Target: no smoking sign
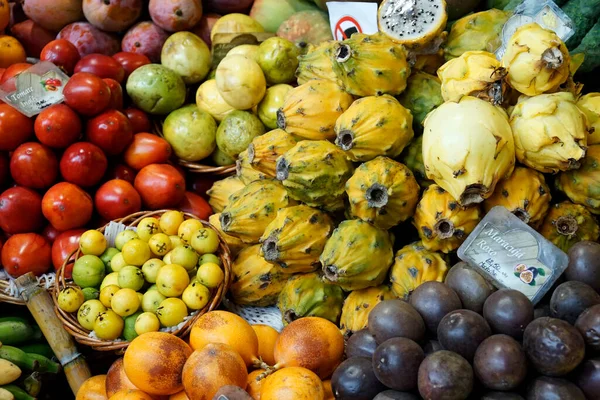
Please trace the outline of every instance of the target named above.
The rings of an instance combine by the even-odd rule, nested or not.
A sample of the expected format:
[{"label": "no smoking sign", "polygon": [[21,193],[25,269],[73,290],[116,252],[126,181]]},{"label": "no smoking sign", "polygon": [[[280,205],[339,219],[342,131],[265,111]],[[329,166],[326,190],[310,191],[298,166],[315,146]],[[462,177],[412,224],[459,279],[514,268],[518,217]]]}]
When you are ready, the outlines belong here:
[{"label": "no smoking sign", "polygon": [[377,23],[377,3],[346,2],[327,2],[329,12],[330,22],[333,36],[335,40],[344,40],[350,38],[355,33],[375,34],[378,30]]}]

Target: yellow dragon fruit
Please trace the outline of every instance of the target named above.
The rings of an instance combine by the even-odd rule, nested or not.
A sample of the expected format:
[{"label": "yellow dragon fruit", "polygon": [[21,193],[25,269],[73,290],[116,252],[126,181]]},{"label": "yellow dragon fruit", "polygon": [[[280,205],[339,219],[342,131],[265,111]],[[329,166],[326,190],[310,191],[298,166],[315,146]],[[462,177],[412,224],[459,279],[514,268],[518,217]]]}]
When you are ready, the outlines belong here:
[{"label": "yellow dragon fruit", "polygon": [[285,273],[302,273],[311,272],[319,268],[319,258],[328,239],[334,228],[333,222],[329,216],[321,211],[305,205],[299,205],[279,210],[276,217],[266,228],[260,240],[261,246],[261,254],[267,261],[278,264]]},{"label": "yellow dragon fruit", "polygon": [[421,242],[416,242],[403,247],[397,252],[394,259],[394,263],[390,270],[390,280],[392,284],[392,291],[398,298],[408,299],[409,295],[421,284],[428,281],[434,281],[443,282],[448,271],[448,267],[446,262],[440,254],[426,249]]},{"label": "yellow dragon fruit", "polygon": [[321,43],[317,46],[309,45],[307,53],[298,57],[299,61],[299,66],[296,75],[298,79],[298,84],[302,85],[312,80],[329,80],[333,82],[337,82],[337,78],[333,68],[333,63],[331,58],[334,50],[334,46],[335,42],[331,41]]},{"label": "yellow dragon fruit", "polygon": [[423,161],[422,146],[423,136],[419,136],[414,139],[404,151],[400,158],[401,162],[411,170],[420,187],[425,188],[434,183],[434,182],[428,179],[426,173]]},{"label": "yellow dragon fruit", "polygon": [[577,106],[584,112],[589,122],[591,133],[588,137],[587,142],[588,145],[600,144],[600,93],[589,93],[580,97],[577,102]]},{"label": "yellow dragon fruit", "polygon": [[327,211],[341,210],[344,205],[345,183],[353,173],[353,165],[345,156],[344,152],[328,141],[301,141],[277,160],[276,176],[287,189],[291,197],[312,207],[323,208]]},{"label": "yellow dragon fruit", "polygon": [[528,98],[521,98],[519,102],[511,112],[510,120],[515,142],[517,160],[523,164],[544,173],[553,173],[579,168],[581,159],[585,156],[589,129],[586,115],[575,105],[575,99],[572,93],[564,92],[550,94],[544,94]]},{"label": "yellow dragon fruit", "polygon": [[229,177],[215,182],[211,188],[206,192],[209,197],[209,203],[215,213],[221,212],[229,203],[229,199],[232,194],[244,188],[245,186],[244,182],[236,176],[232,177]]},{"label": "yellow dragon fruit", "polygon": [[600,229],[594,217],[584,206],[566,201],[551,207],[549,212],[539,229],[540,234],[553,243],[566,253],[576,243],[582,241],[597,241],[600,234]]},{"label": "yellow dragon fruit", "polygon": [[556,181],[556,187],[567,195],[568,198],[575,203],[585,206],[589,211],[595,214],[600,214],[600,191],[598,188],[600,185],[600,145],[593,145],[588,147],[586,157],[583,159],[581,167],[577,170],[573,170],[561,173]]},{"label": "yellow dragon fruit", "polygon": [[407,60],[407,53],[403,46],[396,44],[384,35],[380,34],[369,35],[356,33],[351,38],[334,44],[334,51],[332,56],[333,68],[340,86],[350,94],[361,97],[387,94],[398,95],[406,88],[406,83],[410,73],[410,67]]},{"label": "yellow dragon fruit", "polygon": [[246,185],[254,181],[270,179],[267,175],[254,169],[250,163],[250,159],[248,154],[248,150],[245,150],[239,154],[236,163],[236,177],[245,185]]},{"label": "yellow dragon fruit", "polygon": [[413,215],[419,196],[419,185],[410,170],[402,164],[386,157],[379,157],[365,163],[356,169],[354,175],[346,182],[346,192],[349,198],[349,216],[371,223],[377,227],[386,230],[408,219]]},{"label": "yellow dragon fruit", "polygon": [[256,137],[248,147],[247,152],[244,156],[246,156],[251,167],[259,173],[261,173],[270,178],[275,178],[276,174],[276,162],[279,156],[283,155],[287,151],[296,145],[297,141],[288,133],[280,129],[277,129],[260,136]]},{"label": "yellow dragon fruit", "polygon": [[548,211],[551,199],[550,190],[542,173],[528,168],[517,166],[510,177],[499,182],[493,195],[484,201],[483,205],[486,213],[496,206],[502,206],[527,223],[535,229],[540,225]]},{"label": "yellow dragon fruit", "polygon": [[437,185],[431,185],[425,191],[414,213],[413,224],[418,231],[424,247],[429,250],[447,253],[456,250],[475,228],[482,218],[481,211],[478,205],[466,207],[460,206],[450,194]]},{"label": "yellow dragon fruit", "polygon": [[343,306],[340,321],[340,328],[343,334],[348,338],[353,333],[366,328],[368,324],[368,316],[371,311],[376,305],[385,300],[390,300],[396,298],[388,285],[383,285],[375,287],[370,287],[365,289],[352,291],[345,300]]},{"label": "yellow dragon fruit", "polygon": [[210,216],[208,221],[218,232],[220,234],[230,250],[232,256],[234,257],[242,250],[248,246],[242,241],[239,238],[229,235],[222,230],[220,219],[222,213],[217,213]]},{"label": "yellow dragon fruit", "polygon": [[441,82],[437,77],[424,72],[416,71],[409,77],[406,90],[398,97],[399,102],[406,108],[409,109],[413,117],[413,129],[418,132],[423,132],[423,122],[427,114],[444,102],[441,92]]},{"label": "yellow dragon fruit", "polygon": [[259,254],[260,245],[255,245],[246,248],[240,252],[232,265],[232,269],[233,281],[230,287],[230,295],[234,303],[241,305],[263,307],[276,304],[279,295],[288,280],[289,275],[283,273],[279,267],[265,261]]},{"label": "yellow dragon fruit", "polygon": [[320,258],[325,278],[331,282],[340,286],[343,290],[348,291],[363,289],[368,287],[381,285],[385,278],[392,262],[393,252],[393,244],[387,231],[379,229],[368,223],[361,220],[347,220],[340,223],[327,242]]},{"label": "yellow dragon fruit", "polygon": [[337,120],[335,127],[336,138],[335,144],[346,152],[347,157],[353,161],[368,161],[378,156],[384,155],[390,157],[397,157],[414,136],[412,125],[412,114],[400,104],[394,97],[387,95],[365,97],[355,101]]},{"label": "yellow dragon fruit", "polygon": [[501,105],[504,101],[508,86],[505,79],[507,71],[502,66],[492,53],[481,51],[469,51],[464,53],[459,57],[451,60],[444,64],[436,73],[441,81],[441,92],[445,101],[457,101],[464,96],[473,96],[490,102],[495,105]]},{"label": "yellow dragon fruit", "polygon": [[277,119],[278,127],[288,133],[304,139],[316,140],[333,139],[335,135],[334,129],[337,118],[350,107],[354,99],[334,82],[325,80],[313,80],[291,90],[287,95],[282,108],[277,113]]},{"label": "yellow dragon fruit", "polygon": [[507,80],[511,87],[528,96],[534,96],[555,90],[568,79],[570,71],[570,57],[567,48],[555,32],[543,28],[536,23],[529,23],[518,28],[508,42],[502,60],[502,64],[508,71]]},{"label": "yellow dragon fruit", "polygon": [[278,301],[278,306],[283,318],[284,326],[300,318],[307,317],[318,317],[326,319],[337,325],[341,314],[344,298],[343,290],[338,286],[330,283],[322,278],[320,273],[311,273],[295,275],[288,279],[279,296]]},{"label": "yellow dragon fruit", "polygon": [[466,95],[457,102],[447,102],[430,113],[424,123],[423,150],[423,160],[428,178],[432,179],[462,205],[465,206],[481,202],[493,194],[497,181],[511,175],[514,168],[515,156],[513,135],[505,111],[485,101]]},{"label": "yellow dragon fruit", "polygon": [[239,238],[245,243],[253,244],[258,242],[266,227],[276,216],[278,210],[296,204],[289,196],[285,188],[279,182],[272,180],[253,181],[239,192],[237,192],[235,197],[227,207],[222,212],[220,218],[221,226],[224,232],[228,234]]},{"label": "yellow dragon fruit", "polygon": [[501,33],[504,25],[510,16],[511,12],[502,11],[495,8],[484,11],[468,15],[460,19],[453,24],[444,47],[445,56],[447,60],[459,57],[464,53],[468,51],[481,51],[494,52],[499,48],[502,43],[501,38]]}]

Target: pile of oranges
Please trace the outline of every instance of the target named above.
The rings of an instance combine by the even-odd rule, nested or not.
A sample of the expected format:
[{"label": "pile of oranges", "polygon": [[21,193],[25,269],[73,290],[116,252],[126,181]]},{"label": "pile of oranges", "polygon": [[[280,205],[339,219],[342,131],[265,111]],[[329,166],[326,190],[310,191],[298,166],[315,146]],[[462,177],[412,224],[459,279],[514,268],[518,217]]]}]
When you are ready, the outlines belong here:
[{"label": "pile of oranges", "polygon": [[18,40],[11,36],[2,34],[8,27],[10,20],[10,7],[7,0],[0,0],[0,68],[6,68],[13,64],[25,62],[27,56],[24,48]]},{"label": "pile of oranges", "polygon": [[168,333],[152,332],[142,334],[131,342],[123,357],[114,362],[107,374],[90,378],[82,386],[77,394],[77,400],[150,400],[154,399],[185,400],[212,400],[217,394],[245,396],[249,399],[272,400],[333,400],[329,378],[342,359],[344,350],[344,339],[338,328],[328,320],[316,317],[309,317],[296,320],[284,328],[281,333],[265,325],[251,325],[235,314],[224,311],[212,311],[202,316],[195,322],[187,342]]}]

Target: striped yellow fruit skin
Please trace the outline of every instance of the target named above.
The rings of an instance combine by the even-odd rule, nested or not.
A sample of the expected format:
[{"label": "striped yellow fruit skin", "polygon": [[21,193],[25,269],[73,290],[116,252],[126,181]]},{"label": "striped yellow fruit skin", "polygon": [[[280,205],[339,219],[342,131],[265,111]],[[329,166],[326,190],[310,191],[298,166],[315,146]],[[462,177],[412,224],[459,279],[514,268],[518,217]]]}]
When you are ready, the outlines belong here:
[{"label": "striped yellow fruit skin", "polygon": [[336,75],[333,69],[333,63],[331,57],[333,52],[335,41],[326,41],[316,46],[309,44],[307,54],[299,56],[299,66],[296,75],[298,79],[298,84],[302,85],[312,80],[328,80],[334,82],[338,81]]},{"label": "striped yellow fruit skin", "polygon": [[566,201],[553,205],[550,209],[544,221],[538,230],[544,237],[553,243],[566,253],[576,243],[582,241],[597,241],[600,235],[600,228],[593,215],[583,206],[578,204],[574,204],[569,201]]},{"label": "striped yellow fruit skin", "polygon": [[368,323],[368,315],[373,308],[382,301],[396,298],[389,285],[381,285],[351,292],[345,300],[343,306],[340,321],[340,329],[345,336],[349,336],[353,333],[366,328]]},{"label": "striped yellow fruit skin", "polygon": [[211,188],[207,192],[209,199],[209,203],[215,213],[221,212],[229,203],[231,195],[237,192],[245,187],[244,182],[240,178],[233,176],[215,182]]},{"label": "striped yellow fruit skin", "polygon": [[587,148],[586,157],[582,160],[582,164],[580,168],[576,170],[572,170],[561,173],[556,181],[556,187],[567,195],[568,198],[575,203],[585,206],[588,210],[594,214],[600,214],[600,145],[592,145]]},{"label": "striped yellow fruit skin", "polygon": [[263,135],[256,137],[249,146],[247,151],[248,161],[253,169],[265,175],[270,178],[276,178],[276,163],[278,158],[297,144],[297,140],[291,135],[281,129],[275,129]]}]

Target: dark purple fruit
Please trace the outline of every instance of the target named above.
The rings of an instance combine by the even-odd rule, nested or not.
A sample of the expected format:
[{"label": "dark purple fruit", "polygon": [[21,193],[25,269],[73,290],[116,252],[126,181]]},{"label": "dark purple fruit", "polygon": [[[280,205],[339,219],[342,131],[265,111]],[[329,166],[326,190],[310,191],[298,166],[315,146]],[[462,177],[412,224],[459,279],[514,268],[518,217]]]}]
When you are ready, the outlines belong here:
[{"label": "dark purple fruit", "polygon": [[550,315],[550,308],[548,304],[543,304],[545,305],[540,305],[534,309],[534,319],[537,319],[543,317],[549,317]]},{"label": "dark purple fruit", "polygon": [[582,313],[578,318],[575,324],[575,327],[583,337],[586,344],[591,351],[600,351],[600,305],[596,305],[589,308]]},{"label": "dark purple fruit", "polygon": [[336,399],[347,400],[370,400],[385,388],[377,379],[373,371],[372,362],[370,358],[364,357],[354,357],[344,361],[337,367],[332,376],[331,381],[332,389]]},{"label": "dark purple fruit", "polygon": [[526,356],[521,346],[515,339],[510,336],[501,334],[491,336],[483,341],[477,350],[475,354],[473,366],[475,375],[484,386],[490,389],[495,390],[507,391],[517,388],[527,376],[527,361]]},{"label": "dark purple fruit", "polygon": [[600,295],[590,286],[584,283],[575,281],[568,281],[557,287],[551,298],[550,305],[551,317],[561,319],[573,324],[584,310],[600,303]]},{"label": "dark purple fruit", "polygon": [[391,338],[378,346],[373,356],[373,368],[375,375],[379,381],[389,388],[401,391],[408,391],[417,387],[417,380],[419,367],[425,356],[424,352],[418,344],[412,340],[405,338]]},{"label": "dark purple fruit", "polygon": [[252,398],[246,391],[239,387],[234,385],[227,385],[221,387],[215,395],[214,394],[213,400],[252,400]]},{"label": "dark purple fruit", "polygon": [[482,396],[480,400],[524,400],[523,397],[518,394],[514,393],[506,392],[488,392]]},{"label": "dark purple fruit", "polygon": [[443,348],[439,342],[440,341],[434,340],[430,340],[423,346],[423,350],[424,350],[426,356],[437,351],[443,350]]},{"label": "dark purple fruit", "polygon": [[455,291],[461,300],[463,308],[474,311],[478,313],[482,313],[485,300],[496,290],[483,276],[463,262],[459,262],[450,269],[444,282]]},{"label": "dark purple fruit", "polygon": [[586,400],[585,396],[577,386],[567,380],[541,376],[534,380],[527,391],[527,400]]},{"label": "dark purple fruit", "polygon": [[535,320],[529,324],[524,333],[523,343],[523,347],[529,359],[538,372],[544,375],[553,376],[562,376],[572,371],[580,364],[584,357],[585,351],[585,343],[578,330],[566,322],[555,318],[544,317]]},{"label": "dark purple fruit", "polygon": [[373,400],[420,400],[419,397],[410,393],[401,392],[393,390],[387,390],[378,394]]},{"label": "dark purple fruit", "polygon": [[434,281],[430,281],[422,284],[415,289],[411,295],[409,301],[412,306],[419,312],[423,319],[429,332],[436,334],[439,323],[445,315],[454,310],[461,309],[462,305],[460,299],[454,290],[444,283]]},{"label": "dark purple fruit", "polygon": [[396,299],[394,300],[386,300],[381,302],[374,307],[369,314],[368,319],[368,328],[375,338],[378,344],[380,344],[389,339],[395,337],[404,337],[418,342],[424,337],[425,331],[425,325],[423,320],[419,313],[406,301]]},{"label": "dark purple fruit", "polygon": [[377,343],[375,339],[368,329],[365,328],[352,334],[346,343],[346,347],[345,349],[347,358],[356,357],[366,357],[371,358],[377,347]]},{"label": "dark purple fruit", "polygon": [[577,386],[581,389],[588,399],[600,399],[600,358],[593,359],[589,359],[582,364],[578,372],[576,379]]},{"label": "dark purple fruit", "polygon": [[427,356],[420,366],[418,376],[418,386],[419,392],[423,398],[434,400],[440,399],[449,400],[462,400],[468,398],[473,388],[473,371],[470,364],[464,358],[457,354],[446,350],[442,350]]},{"label": "dark purple fruit", "polygon": [[600,292],[600,244],[589,241],[583,241],[577,243],[570,248],[568,253],[569,257],[569,262],[568,267],[565,272],[565,276],[568,281],[578,281],[588,284],[598,292]]},{"label": "dark purple fruit", "polygon": [[437,334],[438,340],[444,349],[456,352],[470,362],[472,361],[478,346],[488,337],[492,334],[490,327],[482,316],[473,311],[467,310],[456,310],[446,315],[439,324]]},{"label": "dark purple fruit", "polygon": [[501,289],[491,294],[484,304],[483,310],[483,314],[485,318],[494,332],[511,336],[517,339],[521,338],[526,327],[534,318],[534,307],[530,300],[522,293],[516,290],[508,289]]}]

